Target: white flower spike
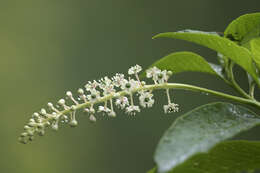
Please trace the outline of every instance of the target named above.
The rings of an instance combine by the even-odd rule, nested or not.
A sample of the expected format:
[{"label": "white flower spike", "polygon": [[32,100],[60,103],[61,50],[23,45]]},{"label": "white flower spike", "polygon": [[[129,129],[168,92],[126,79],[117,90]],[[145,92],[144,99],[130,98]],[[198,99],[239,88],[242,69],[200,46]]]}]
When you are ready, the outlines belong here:
[{"label": "white flower spike", "polygon": [[[74,97],[71,91],[66,91],[66,98],[69,98],[68,102],[64,99],[60,99],[57,106],[49,102],[47,105],[49,109],[40,109],[39,113],[35,112],[24,127],[25,132],[20,135],[19,140],[22,143],[26,143],[33,140],[36,134],[40,136],[44,135],[47,128],[50,127],[56,131],[59,129],[60,123],[64,124],[68,124],[72,127],[76,127],[79,123],[76,119],[76,111],[81,109],[88,114],[90,122],[96,122],[97,118],[96,116],[100,113],[109,117],[116,117],[116,111],[114,108],[114,104],[120,109],[125,111],[126,114],[133,116],[141,111],[140,106],[144,108],[149,108],[153,106],[155,102],[152,91],[163,84],[167,83],[168,79],[173,74],[169,71],[163,70],[163,71],[154,66],[146,71],[146,77],[150,78],[154,81],[154,85],[148,85],[145,81],[141,81],[138,75],[141,71],[143,67],[136,65],[127,70],[129,75],[133,75],[135,79],[129,77],[126,79],[124,74],[117,73],[111,78],[106,76],[100,80],[88,81],[86,85],[85,84],[86,92],[80,87],[77,92],[79,95]],[[168,101],[168,104],[163,106],[164,112],[166,113],[177,112],[179,109],[179,105],[171,102],[169,93],[169,89],[166,89],[166,93]],[[136,93],[138,93],[139,105],[134,104],[134,98]],[[97,115],[95,115],[96,113],[95,107],[97,107]]]}]

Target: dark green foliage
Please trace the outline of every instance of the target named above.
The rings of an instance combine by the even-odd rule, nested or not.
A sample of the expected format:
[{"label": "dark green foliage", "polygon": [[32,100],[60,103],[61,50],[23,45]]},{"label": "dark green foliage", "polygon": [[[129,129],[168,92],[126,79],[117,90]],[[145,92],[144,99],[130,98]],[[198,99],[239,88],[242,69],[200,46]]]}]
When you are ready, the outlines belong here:
[{"label": "dark green foliage", "polygon": [[218,143],[224,140],[228,139],[241,132],[249,129],[260,123],[260,118],[256,114],[241,106],[237,106],[227,103],[214,103],[199,107],[178,118],[173,124],[166,132],[160,141],[156,150],[155,155],[155,160],[157,164],[159,172],[166,172],[174,168],[188,159],[195,154],[208,151]]},{"label": "dark green foliage", "polygon": [[[255,126],[260,124],[260,117],[246,108],[228,103],[215,103],[202,106],[193,110],[178,118],[166,132],[161,139],[158,145],[154,156],[157,167],[148,172],[153,173],[157,172],[162,173],[168,172],[173,173],[226,173],[249,172],[260,169],[260,142],[256,141],[224,141],[238,134],[242,131],[248,130]],[[245,98],[259,104],[259,103],[254,97],[254,90],[256,85],[260,88],[259,76],[260,64],[260,13],[253,13],[244,15],[231,22],[225,31],[223,37],[215,32],[204,32],[191,30],[187,30],[176,32],[169,32],[158,34],[152,38],[164,37],[185,40],[207,47],[216,51],[218,55],[219,65],[209,63],[200,56],[194,53],[188,52],[181,52],[173,53],[157,61],[152,65],[164,69],[171,70],[175,73],[190,71],[208,73],[220,77],[237,90]],[[249,83],[249,91],[245,92],[239,87],[234,78],[232,69],[234,63],[242,67],[248,73]]]},{"label": "dark green foliage", "polygon": [[165,37],[169,38],[180,39],[196,43],[205,46],[214,50],[222,54],[226,57],[227,57],[242,67],[259,83],[257,76],[252,64],[253,61],[252,54],[249,50],[243,47],[239,46],[234,42],[229,40],[229,39],[222,37],[219,36],[215,34],[210,34],[205,32],[193,31],[189,30],[187,33],[187,31],[173,32],[162,33],[155,36],[154,38]]}]

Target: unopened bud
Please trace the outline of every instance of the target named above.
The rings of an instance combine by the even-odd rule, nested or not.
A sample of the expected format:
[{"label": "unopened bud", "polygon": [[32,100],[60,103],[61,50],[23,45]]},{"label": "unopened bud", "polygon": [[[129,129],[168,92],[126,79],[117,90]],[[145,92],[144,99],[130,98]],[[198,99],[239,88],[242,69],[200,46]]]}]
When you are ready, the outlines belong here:
[{"label": "unopened bud", "polygon": [[79,123],[75,120],[71,120],[69,124],[71,127],[76,127],[78,124]]},{"label": "unopened bud", "polygon": [[71,91],[67,91],[66,94],[68,97],[72,97],[72,92]]},{"label": "unopened bud", "polygon": [[89,118],[90,121],[94,123],[96,122],[96,118],[92,113]]}]

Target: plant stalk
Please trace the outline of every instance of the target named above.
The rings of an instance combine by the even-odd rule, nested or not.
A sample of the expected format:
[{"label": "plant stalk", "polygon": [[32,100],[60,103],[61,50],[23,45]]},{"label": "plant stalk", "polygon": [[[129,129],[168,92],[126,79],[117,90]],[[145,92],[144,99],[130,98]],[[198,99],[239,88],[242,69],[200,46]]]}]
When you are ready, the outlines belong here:
[{"label": "plant stalk", "polygon": [[[173,83],[165,83],[163,84],[157,84],[149,85],[145,85],[132,91],[132,94],[141,90],[148,90],[167,89],[177,89],[188,90],[202,93],[206,93],[220,97],[230,100],[240,103],[242,103],[253,106],[258,107],[256,108],[260,109],[260,102],[251,99],[239,97],[224,93],[208,89],[192,85],[187,84]],[[119,91],[119,92],[112,94],[107,95],[101,98],[94,102],[87,102],[76,105],[75,106],[76,110],[91,106],[93,104],[95,104],[105,102],[113,98],[116,98],[122,96],[129,95],[129,93],[125,91]],[[65,114],[71,112],[72,110],[70,109],[65,110],[61,111],[59,115]]]}]

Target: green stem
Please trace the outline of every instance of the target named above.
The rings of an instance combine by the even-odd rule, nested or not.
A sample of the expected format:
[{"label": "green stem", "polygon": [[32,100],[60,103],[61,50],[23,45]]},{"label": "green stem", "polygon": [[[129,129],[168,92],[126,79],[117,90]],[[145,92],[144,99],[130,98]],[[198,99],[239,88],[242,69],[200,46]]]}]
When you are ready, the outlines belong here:
[{"label": "green stem", "polygon": [[[139,87],[131,92],[131,93],[124,91],[118,91],[120,92],[110,94],[100,98],[95,101],[91,102],[86,102],[74,105],[73,110],[70,106],[69,108],[64,110],[57,113],[57,117],[55,118],[54,119],[51,115],[50,117],[45,119],[42,123],[44,124],[48,122],[51,120],[57,121],[58,124],[58,120],[60,116],[70,113],[77,110],[82,109],[88,107],[93,108],[94,103],[95,104],[107,102],[107,101],[122,96],[129,95],[131,96],[129,97],[133,97],[133,93],[144,90],[149,90],[166,89],[167,91],[170,89],[178,89],[194,91],[202,93],[206,93],[231,100],[236,102],[243,103],[245,104],[254,106],[260,109],[260,102],[259,102],[255,100],[244,98],[231,95],[216,91],[191,85],[186,84],[172,83],[165,83],[163,84],[144,85],[141,87]],[[133,100],[130,98],[131,100],[131,104],[133,104]],[[35,129],[36,131],[36,127],[35,125]]]},{"label": "green stem", "polygon": [[249,95],[239,86],[235,80],[233,72],[233,68],[234,64],[232,61],[230,64],[227,72],[228,72],[231,83],[231,86],[239,93],[244,97],[248,99],[252,99],[253,101],[253,98]]},{"label": "green stem", "polygon": [[[161,84],[145,85],[134,90],[131,94],[142,90],[147,90],[166,89],[177,89],[188,90],[202,93],[206,93],[214,95],[220,97],[228,99],[236,102],[243,103],[245,104],[254,106],[260,109],[260,102],[258,102],[255,100],[239,97],[212,90],[204,88],[186,84],[172,83],[164,83],[166,84]],[[110,94],[103,97],[94,102],[87,102],[76,105],[75,104],[76,110],[91,106],[91,104],[96,104],[101,103],[120,96],[129,95],[129,93],[125,91],[120,91],[116,93],[118,94]],[[72,110],[70,109],[59,112],[61,113],[60,114],[60,115],[68,113]]]},{"label": "green stem", "polygon": [[249,94],[253,99],[254,97],[255,85],[257,84],[253,83],[252,83],[250,87],[249,85]]},{"label": "green stem", "polygon": [[[165,86],[165,88],[179,89],[194,91],[205,93],[211,94],[216,96],[228,99],[233,101],[250,105],[255,106],[258,108],[260,108],[260,103],[254,100],[240,97],[235,96],[212,90],[204,88],[191,85],[186,84],[170,83],[168,84],[164,84]],[[158,86],[158,88],[157,87],[153,89],[156,89],[164,88],[163,86]]]}]

